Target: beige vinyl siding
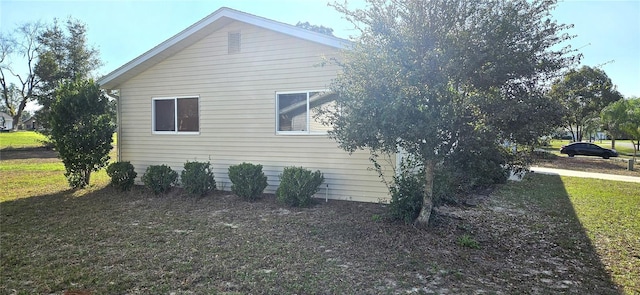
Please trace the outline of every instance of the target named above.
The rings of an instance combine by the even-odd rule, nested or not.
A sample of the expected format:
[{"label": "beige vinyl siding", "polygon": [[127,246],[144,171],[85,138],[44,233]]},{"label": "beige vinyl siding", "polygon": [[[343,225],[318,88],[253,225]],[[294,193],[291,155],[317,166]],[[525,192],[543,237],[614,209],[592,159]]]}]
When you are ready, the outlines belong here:
[{"label": "beige vinyl siding", "polygon": [[[167,164],[180,172],[185,161],[211,161],[219,189],[231,190],[227,172],[228,166],[246,162],[261,164],[268,178],[267,192],[274,193],[279,181],[278,176],[285,166],[302,166],[313,170],[318,169],[324,173],[326,180],[317,196],[324,198],[328,188],[328,198],[375,202],[388,199],[387,188],[370,168],[369,153],[362,151],[350,155],[337,147],[337,143],[324,135],[276,135],[276,92],[326,89],[339,70],[334,66],[320,66],[324,57],[337,56],[337,49],[238,22],[233,22],[126,82],[120,86],[121,112],[120,154],[123,161],[131,161],[140,177],[149,165]],[[190,96],[199,97],[199,109],[200,127],[199,134],[152,134],[152,97]],[[239,53],[228,54],[228,32],[241,32],[241,48]]]}]

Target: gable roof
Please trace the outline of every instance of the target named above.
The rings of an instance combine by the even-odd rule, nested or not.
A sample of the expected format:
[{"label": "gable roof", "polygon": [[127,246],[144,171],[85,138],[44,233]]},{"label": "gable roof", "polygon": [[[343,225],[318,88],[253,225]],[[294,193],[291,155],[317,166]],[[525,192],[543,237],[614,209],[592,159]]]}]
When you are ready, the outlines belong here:
[{"label": "gable roof", "polygon": [[13,117],[12,117],[8,114],[4,112],[0,112],[0,117],[5,118],[3,119],[13,121]]},{"label": "gable roof", "polygon": [[261,17],[225,7],[222,7],[211,14],[172,37],[101,78],[97,81],[104,89],[115,89],[122,83],[148,69],[154,65],[182,50],[234,21],[239,21],[309,41],[341,49],[349,45],[350,41],[343,39],[307,30],[294,26]]}]

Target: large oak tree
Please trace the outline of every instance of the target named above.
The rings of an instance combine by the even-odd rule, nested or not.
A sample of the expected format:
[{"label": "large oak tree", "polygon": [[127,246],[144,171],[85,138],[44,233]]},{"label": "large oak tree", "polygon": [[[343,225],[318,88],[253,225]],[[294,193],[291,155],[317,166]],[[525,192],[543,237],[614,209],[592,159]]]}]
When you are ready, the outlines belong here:
[{"label": "large oak tree", "polygon": [[[531,144],[538,136],[550,131],[556,117],[552,115],[557,107],[545,94],[545,87],[558,72],[576,60],[569,49],[557,45],[572,37],[562,32],[570,26],[555,23],[549,15],[556,1],[442,0],[368,0],[368,8],[350,10],[345,3],[332,5],[360,30],[360,35],[339,61],[342,71],[331,86],[338,95],[336,112],[328,110],[326,123],[335,127],[329,134],[346,150],[368,149],[376,153],[396,153],[401,150],[422,162],[424,187],[422,209],[415,222],[419,225],[427,225],[432,210],[434,171],[437,164],[456,152],[472,153],[490,146],[499,149],[506,141],[519,144]],[[488,153],[478,152],[479,157],[486,157]],[[492,161],[491,156],[481,160]]]},{"label": "large oak tree", "polygon": [[582,141],[584,132],[588,127],[591,122],[600,118],[601,111],[610,104],[623,98],[614,85],[611,80],[602,69],[584,66],[579,69],[572,69],[565,74],[562,78],[558,79],[553,83],[550,95],[559,101],[564,107],[565,114],[563,120],[564,127],[572,134],[573,141]]},{"label": "large oak tree", "polygon": [[[11,33],[0,33],[0,96],[2,100],[3,107],[9,115],[13,117],[13,129],[17,129],[23,112],[26,107],[28,102],[34,101],[41,81],[36,75],[34,70],[38,60],[38,55],[42,46],[37,39],[39,35],[43,32],[45,26],[42,23],[36,22],[34,23],[26,23],[19,26]],[[15,64],[17,58],[26,68],[26,72],[21,72],[17,68],[21,68]]]},{"label": "large oak tree", "polygon": [[76,19],[70,18],[62,25],[56,20],[49,24],[40,22],[26,23],[19,25],[13,32],[5,32],[0,35],[0,92],[3,105],[14,118],[14,128],[17,128],[22,113],[29,102],[37,102],[43,106],[38,116],[41,123],[46,123],[49,108],[54,100],[53,92],[58,85],[66,80],[85,79],[91,77],[93,71],[100,67],[99,51],[88,44],[86,25]]}]

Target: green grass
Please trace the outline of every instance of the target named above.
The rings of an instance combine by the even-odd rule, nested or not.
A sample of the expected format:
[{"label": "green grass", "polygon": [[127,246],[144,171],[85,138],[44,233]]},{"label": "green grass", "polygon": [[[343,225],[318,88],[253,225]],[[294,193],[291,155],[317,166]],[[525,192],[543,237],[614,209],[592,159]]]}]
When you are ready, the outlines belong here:
[{"label": "green grass", "polygon": [[614,281],[624,286],[628,286],[630,290],[640,291],[640,183],[614,182],[599,180],[563,177],[563,182],[577,216],[589,237],[594,244],[606,266],[611,270]]},{"label": "green grass", "polygon": [[[67,181],[64,175],[65,170],[64,166],[60,160],[56,158],[48,159],[28,159],[6,160],[0,161],[0,187],[2,187],[4,192],[0,196],[0,202],[22,198],[26,198],[41,195],[60,193],[69,189]],[[88,190],[80,191],[80,193],[90,192],[94,188],[102,186],[110,181],[103,168],[102,170],[92,173],[90,186]]]},{"label": "green grass", "polygon": [[[640,271],[640,201],[640,184],[636,183],[611,181],[594,179],[540,175],[530,175],[522,182],[508,185],[498,192],[498,196],[507,200],[526,211],[542,211],[553,223],[564,224],[560,232],[553,233],[552,237],[559,246],[577,255],[582,254],[585,248],[593,247],[607,271],[611,273],[613,281],[624,288],[626,294],[638,294],[640,290],[640,280],[637,275]],[[541,228],[549,228],[544,224]]]},{"label": "green grass", "polygon": [[[46,139],[46,137],[40,133],[33,131],[18,131],[16,132],[0,132],[0,150],[10,148],[14,149],[17,148],[35,148],[44,146],[44,142]],[[117,133],[113,133],[113,145],[115,146],[117,143]]]},{"label": "green grass", "polygon": [[[35,196],[59,193],[69,189],[67,181],[64,175],[65,171],[63,163],[57,158],[46,157],[42,158],[34,157],[36,158],[3,160],[0,161],[0,186],[4,191],[0,196],[0,202],[22,198],[27,198]],[[79,194],[90,192],[101,186],[107,184],[110,180],[104,169],[91,173],[91,181],[88,189],[78,191]],[[116,161],[117,157],[117,150],[114,148],[110,153],[111,162]],[[31,152],[36,155],[39,152]],[[2,156],[0,153],[0,160]]]},{"label": "green grass", "polygon": [[5,201],[9,200],[58,192],[65,190],[68,188],[64,175],[64,167],[60,160],[55,158],[51,159],[28,159],[6,160],[0,161],[0,174],[4,177],[0,177],[0,187],[7,188],[0,197],[0,201]]},{"label": "green grass", "polygon": [[32,131],[18,131],[16,132],[4,132],[0,133],[0,149],[13,148],[30,148],[39,147],[43,146],[43,142],[46,138],[45,136],[39,133]]}]

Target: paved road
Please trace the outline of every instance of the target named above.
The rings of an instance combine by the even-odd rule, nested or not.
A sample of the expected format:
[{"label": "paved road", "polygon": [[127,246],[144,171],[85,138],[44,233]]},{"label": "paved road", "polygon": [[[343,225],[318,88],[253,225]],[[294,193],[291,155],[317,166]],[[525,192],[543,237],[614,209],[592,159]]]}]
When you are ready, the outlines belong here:
[{"label": "paved road", "polygon": [[554,175],[569,176],[575,177],[592,178],[610,180],[640,183],[640,177],[629,176],[598,173],[587,172],[561,169],[532,166],[530,170],[535,173]]}]

